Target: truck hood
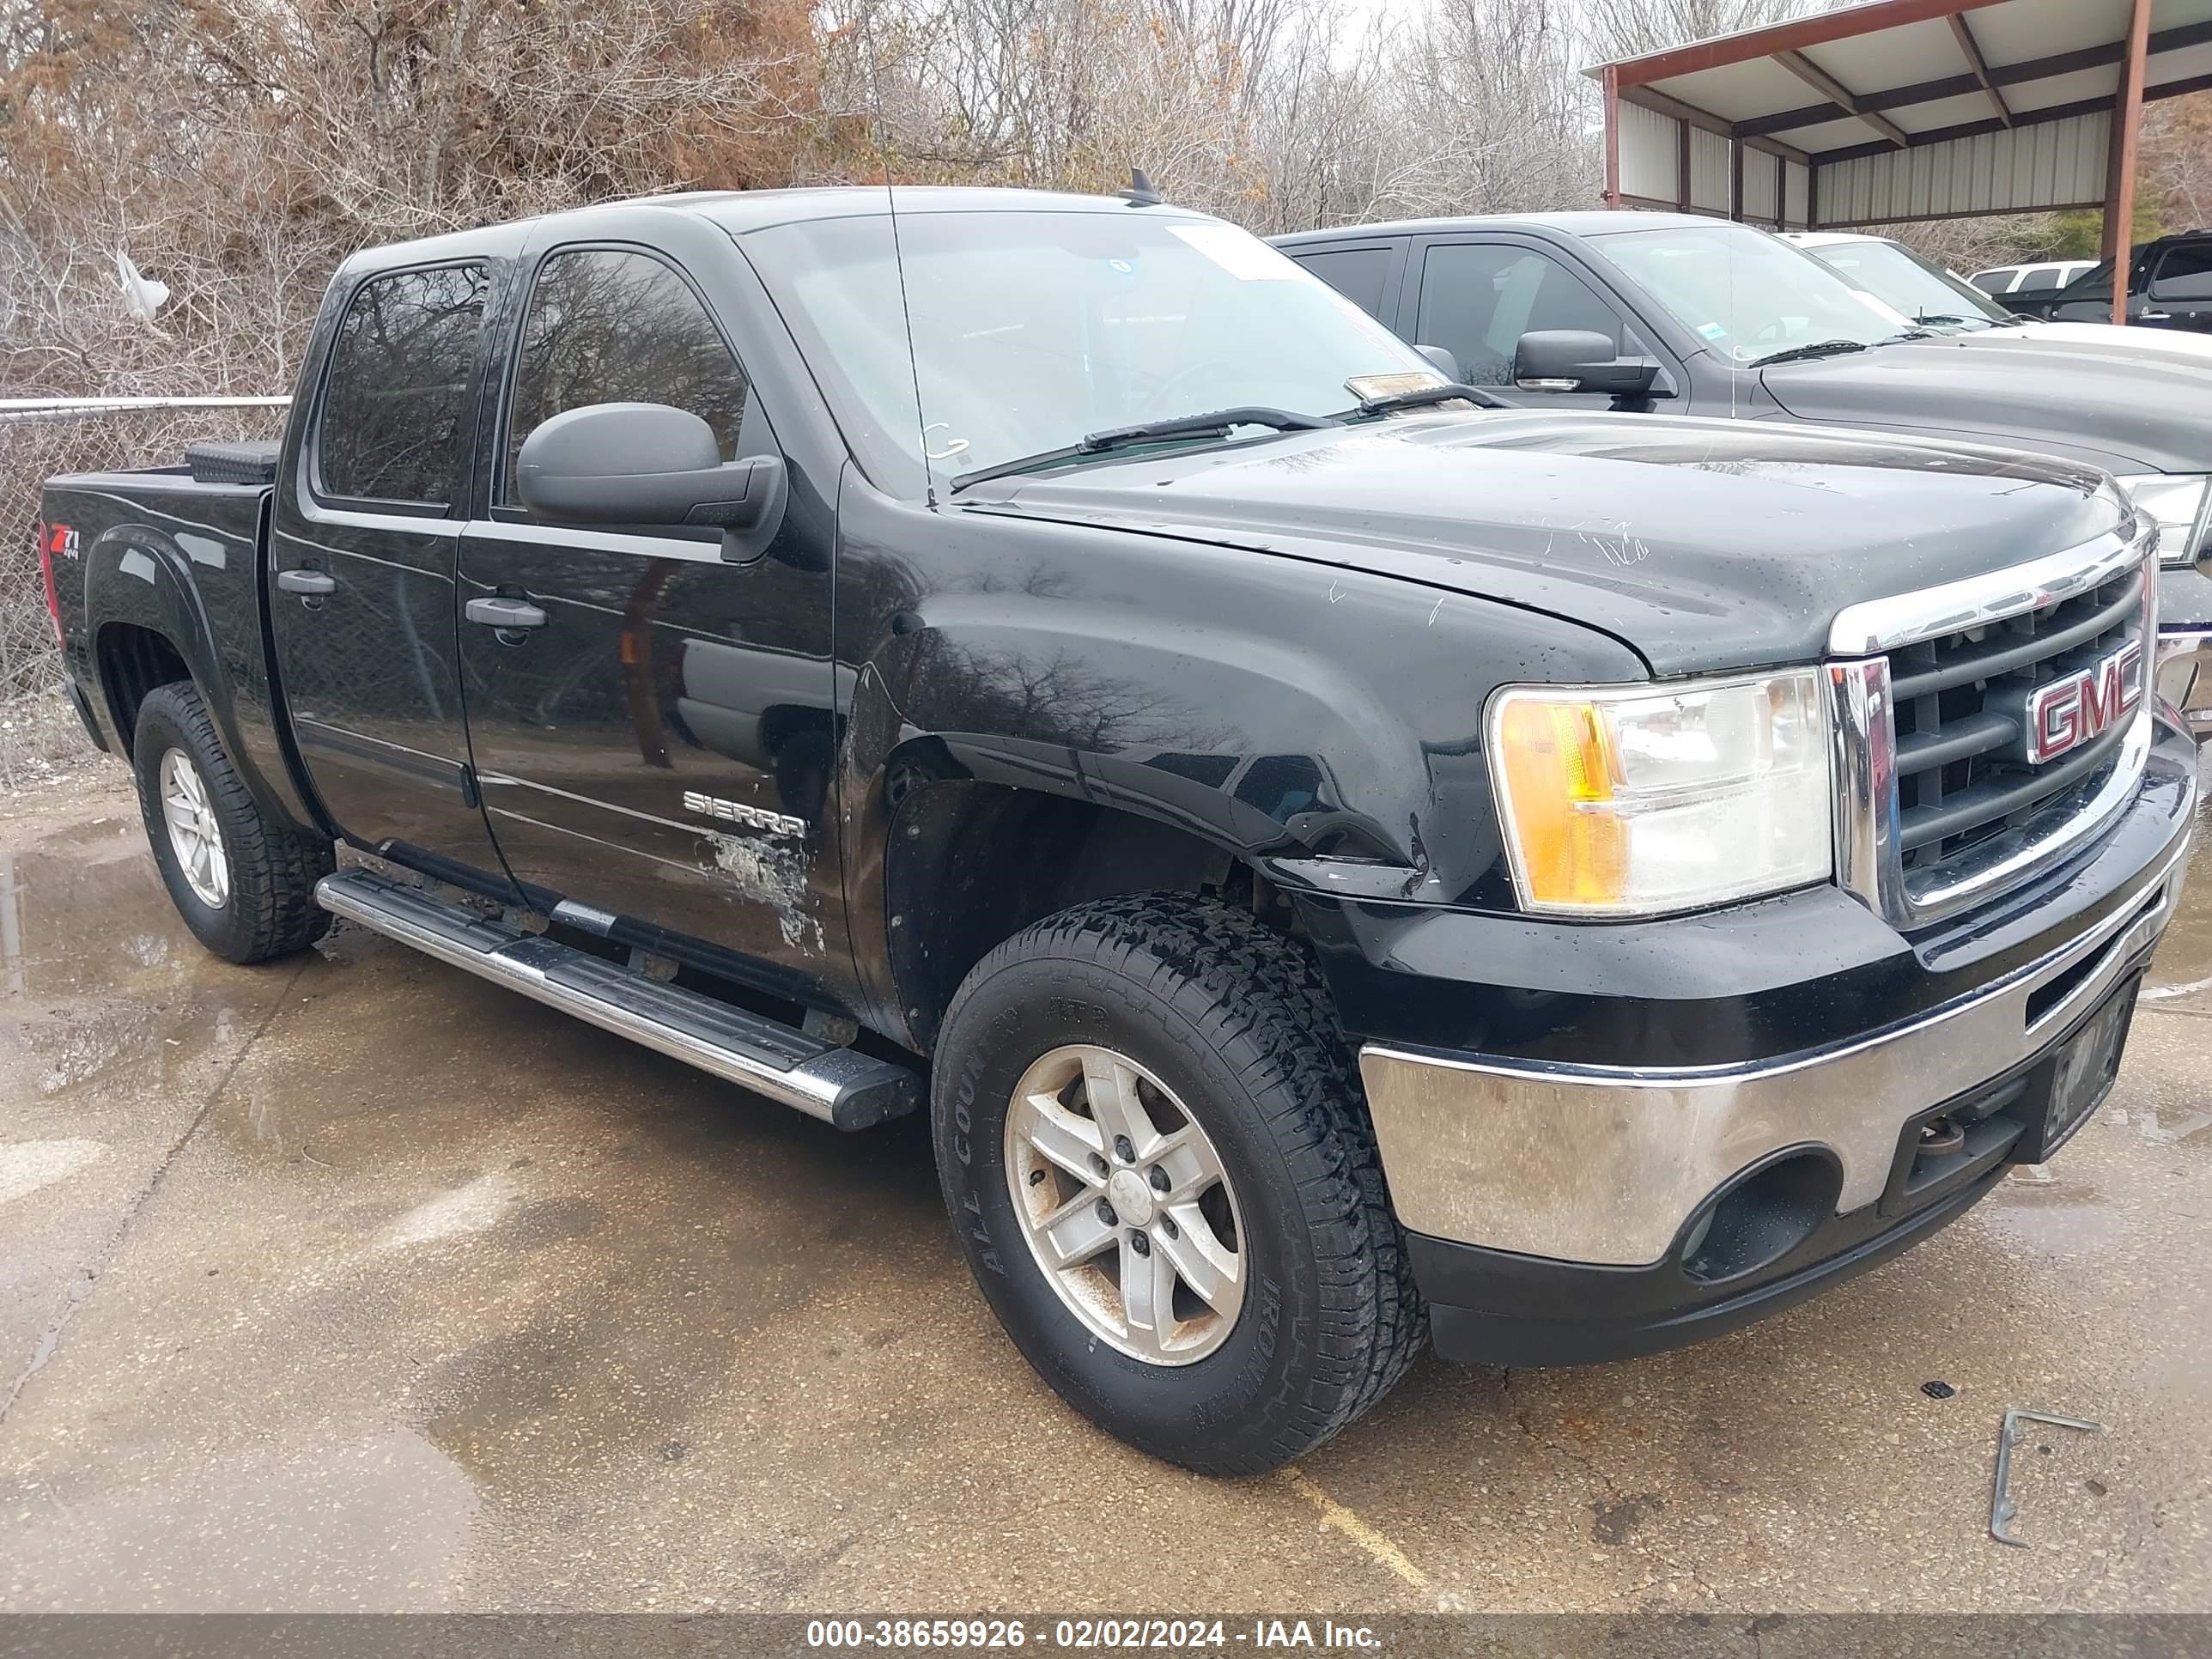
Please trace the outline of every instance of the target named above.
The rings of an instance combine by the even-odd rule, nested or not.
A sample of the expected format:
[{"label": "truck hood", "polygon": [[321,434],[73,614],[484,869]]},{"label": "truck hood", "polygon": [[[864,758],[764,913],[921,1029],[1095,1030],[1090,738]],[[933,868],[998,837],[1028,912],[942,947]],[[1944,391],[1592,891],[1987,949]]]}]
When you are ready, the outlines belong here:
[{"label": "truck hood", "polygon": [[957,498],[962,510],[1093,525],[1244,548],[1399,577],[1579,621],[1622,640],[1661,675],[1818,660],[1841,608],[1996,569],[2095,539],[2124,524],[2130,511],[2099,472],[2064,463],[1950,445],[1911,445],[1753,422],[1626,415],[1500,411],[1401,419],[976,485]]},{"label": "truck hood", "polygon": [[2031,331],[2006,331],[1889,344],[1841,356],[1771,367],[1762,372],[1762,383],[1783,408],[1801,419],[1951,434],[1970,441],[2055,447],[2075,455],[2094,455],[2116,472],[2199,471],[2212,469],[2212,370],[2180,355],[2076,343],[2039,343]]}]

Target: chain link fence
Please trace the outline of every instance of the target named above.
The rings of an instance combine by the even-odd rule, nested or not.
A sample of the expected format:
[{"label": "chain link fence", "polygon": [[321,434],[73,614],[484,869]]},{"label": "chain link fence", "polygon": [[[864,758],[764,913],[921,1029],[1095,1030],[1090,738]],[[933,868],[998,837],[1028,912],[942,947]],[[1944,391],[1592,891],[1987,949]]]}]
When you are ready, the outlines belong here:
[{"label": "chain link fence", "polygon": [[52,474],[178,465],[185,442],[199,440],[273,438],[281,434],[283,407],[179,407],[177,400],[149,399],[125,405],[0,409],[0,787],[11,793],[67,773],[94,753],[62,691],[59,650],[49,612],[35,538],[41,482]]}]

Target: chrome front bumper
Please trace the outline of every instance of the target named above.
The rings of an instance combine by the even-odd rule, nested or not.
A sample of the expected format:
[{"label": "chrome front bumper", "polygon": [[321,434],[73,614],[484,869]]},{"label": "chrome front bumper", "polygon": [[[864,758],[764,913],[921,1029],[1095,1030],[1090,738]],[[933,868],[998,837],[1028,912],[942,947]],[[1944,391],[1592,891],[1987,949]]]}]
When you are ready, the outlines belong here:
[{"label": "chrome front bumper", "polygon": [[2201,743],[2212,734],[2212,631],[2174,629],[2159,633],[2154,685],[2160,696],[2180,712],[2188,732]]},{"label": "chrome front bumper", "polygon": [[1523,1255],[1588,1264],[1645,1266],[1661,1261],[1709,1196],[1736,1173],[1783,1148],[1817,1146],[1832,1152],[1843,1168],[1837,1212],[1850,1213],[1881,1198],[1908,1119],[2002,1074],[2051,1042],[2116,986],[2164,930],[2178,896],[2190,848],[2186,836],[2112,912],[2069,943],[1983,989],[1910,1022],[1845,1044],[1752,1066],[1639,1070],[1440,1054],[1367,1044],[1359,1060],[1390,1194],[1403,1224],[1417,1234]]}]

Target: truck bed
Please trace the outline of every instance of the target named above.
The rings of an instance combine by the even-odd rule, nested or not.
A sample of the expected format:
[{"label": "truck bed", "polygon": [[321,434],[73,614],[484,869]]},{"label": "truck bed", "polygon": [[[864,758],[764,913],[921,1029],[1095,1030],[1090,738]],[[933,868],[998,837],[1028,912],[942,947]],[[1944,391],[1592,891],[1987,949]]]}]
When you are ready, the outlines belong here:
[{"label": "truck bed", "polygon": [[48,480],[40,500],[41,549],[48,566],[72,696],[96,740],[112,751],[126,749],[128,733],[118,728],[106,678],[152,680],[172,672],[138,647],[104,650],[87,625],[95,611],[104,625],[142,630],[126,640],[160,638],[210,690],[211,709],[226,737],[250,753],[269,750],[264,710],[270,692],[263,643],[260,552],[271,490],[267,484],[211,481],[180,465],[64,474]]}]

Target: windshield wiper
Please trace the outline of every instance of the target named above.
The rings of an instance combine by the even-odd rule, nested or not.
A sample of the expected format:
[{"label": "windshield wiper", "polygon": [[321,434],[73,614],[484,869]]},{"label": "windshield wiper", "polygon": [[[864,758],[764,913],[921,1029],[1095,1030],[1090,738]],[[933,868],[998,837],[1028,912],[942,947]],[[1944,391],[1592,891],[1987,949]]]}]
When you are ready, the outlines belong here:
[{"label": "windshield wiper", "polygon": [[1749,367],[1760,368],[1790,362],[1860,352],[1869,349],[1863,342],[1838,338],[1817,343],[1788,349],[1754,360]]},{"label": "windshield wiper", "polygon": [[1239,406],[1227,409],[1139,423],[1088,434],[1074,445],[1019,458],[953,477],[949,487],[954,492],[981,482],[1042,468],[1057,463],[1079,461],[1145,443],[1185,438],[1224,437],[1237,426],[1261,426],[1284,431],[1319,429],[1340,424],[1334,417],[1310,416],[1267,406]]},{"label": "windshield wiper", "polygon": [[1452,383],[1419,387],[1403,392],[1364,399],[1353,409],[1340,412],[1336,418],[1342,421],[1356,417],[1374,418],[1389,413],[1454,401],[1465,401],[1483,408],[1506,408],[1516,407],[1487,390],[1464,384]]}]

